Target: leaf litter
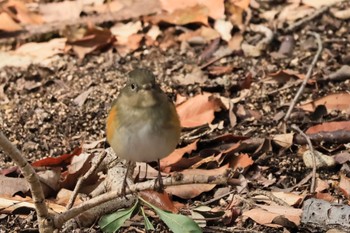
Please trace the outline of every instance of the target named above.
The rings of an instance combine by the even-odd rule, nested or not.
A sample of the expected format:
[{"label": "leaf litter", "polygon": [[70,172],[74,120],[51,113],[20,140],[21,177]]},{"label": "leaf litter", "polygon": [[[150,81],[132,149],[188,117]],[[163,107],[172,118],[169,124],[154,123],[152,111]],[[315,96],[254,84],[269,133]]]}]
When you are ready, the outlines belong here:
[{"label": "leaf litter", "polygon": [[[177,108],[184,131],[192,130],[191,138],[184,138],[177,150],[163,161],[161,168],[164,174],[173,174],[174,172],[217,175],[229,168],[234,169],[234,178],[243,177],[250,184],[236,194],[249,200],[248,194],[255,190],[290,189],[290,192],[271,193],[294,207],[276,205],[277,200],[258,202],[248,209],[242,202],[231,206],[233,195],[229,194],[211,202],[212,208],[228,214],[216,223],[207,220],[205,226],[230,226],[237,223],[247,227],[252,221],[259,224],[255,229],[269,231],[273,228],[284,230],[299,228],[303,197],[299,196],[300,192],[307,192],[308,181],[303,182],[313,164],[309,162],[304,163],[297,153],[310,155],[306,146],[297,144],[297,134],[291,131],[283,132],[279,127],[281,117],[277,117],[291,101],[312,59],[315,42],[299,31],[293,31],[294,48],[281,56],[274,55],[285,37],[273,31],[277,37],[270,41],[268,29],[280,29],[299,21],[321,8],[325,2],[309,1],[280,4],[280,8],[270,7],[263,2],[247,1],[219,1],[212,5],[213,1],[152,1],[149,5],[156,4],[165,11],[143,9],[136,3],[127,6],[112,0],[108,5],[100,1],[94,1],[89,5],[76,6],[69,18],[81,19],[82,14],[120,12],[120,18],[108,26],[89,17],[89,27],[79,24],[72,28],[68,27],[59,34],[61,38],[35,44],[22,42],[22,46],[1,53],[0,86],[7,98],[1,97],[0,119],[1,130],[23,151],[33,165],[41,164],[44,182],[48,187],[47,196],[55,196],[59,189],[74,187],[78,177],[88,169],[93,155],[89,152],[64,155],[88,141],[99,142],[104,138],[104,120],[111,101],[117,94],[125,79],[124,75],[133,67],[140,66],[151,67],[155,72],[162,86],[170,97],[177,96]],[[310,136],[328,137],[324,144],[314,142],[316,152],[325,160],[335,160],[327,168],[332,172],[317,170],[324,183],[319,180],[315,197],[332,201],[338,192],[345,201],[349,201],[349,170],[347,126],[349,119],[348,78],[329,78],[349,62],[348,55],[341,52],[345,48],[341,38],[348,33],[347,21],[343,21],[329,20],[332,15],[326,12],[316,20],[303,26],[307,30],[320,32],[326,51],[320,60],[295,112],[289,120],[298,125]],[[44,26],[51,22],[64,22],[55,8],[39,2],[40,13],[32,13],[25,3],[11,1],[0,9],[0,28],[7,35],[24,27],[30,31],[30,26]],[[159,202],[168,206],[173,202],[186,203],[187,208],[194,208],[193,201],[213,199],[217,186],[212,184],[200,185],[196,184],[179,187],[167,187],[166,191],[172,194],[167,200],[160,198]],[[26,191],[20,182],[19,174],[14,170],[9,173],[5,172],[0,179],[7,180],[15,174],[13,190],[8,192],[10,201],[16,193]],[[78,4],[74,2],[57,2],[57,9],[67,9],[68,4]],[[321,117],[314,118],[318,107],[323,105],[326,110]],[[332,10],[345,9],[347,2],[331,6]],[[17,9],[16,15],[7,10],[9,6]],[[98,177],[94,176],[88,183],[96,184]],[[87,150],[95,150],[98,143],[94,143]],[[11,161],[5,157],[0,164],[7,164]],[[46,156],[54,156],[58,158],[40,160]],[[340,182],[336,185],[326,186],[335,180]],[[337,140],[331,140],[342,135],[342,143]],[[61,167],[59,172],[47,167]],[[206,62],[199,64],[201,54]],[[326,1],[331,5],[341,1]],[[135,9],[128,17],[128,9]],[[268,21],[254,21],[257,17]],[[227,193],[234,191],[235,187],[230,187]],[[25,68],[7,67],[10,65],[20,66]],[[325,28],[333,32],[327,35]],[[238,214],[246,217],[238,220]],[[333,166],[336,161],[340,166]]]}]

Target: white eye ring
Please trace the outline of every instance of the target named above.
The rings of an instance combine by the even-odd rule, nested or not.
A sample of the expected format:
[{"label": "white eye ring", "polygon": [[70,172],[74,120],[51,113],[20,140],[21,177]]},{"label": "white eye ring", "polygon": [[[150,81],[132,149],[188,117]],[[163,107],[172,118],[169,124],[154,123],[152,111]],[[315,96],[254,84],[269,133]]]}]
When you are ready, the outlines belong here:
[{"label": "white eye ring", "polygon": [[130,86],[131,90],[136,91],[137,88],[136,84],[132,83]]}]

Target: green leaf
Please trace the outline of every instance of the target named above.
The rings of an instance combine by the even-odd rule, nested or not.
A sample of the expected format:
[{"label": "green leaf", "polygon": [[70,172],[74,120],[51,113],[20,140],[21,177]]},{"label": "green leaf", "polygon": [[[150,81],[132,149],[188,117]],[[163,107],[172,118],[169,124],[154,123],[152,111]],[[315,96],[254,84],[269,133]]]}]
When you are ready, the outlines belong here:
[{"label": "green leaf", "polygon": [[136,202],[131,208],[118,211],[114,213],[107,215],[102,216],[100,220],[99,221],[99,225],[102,231],[105,232],[110,233],[115,232],[122,227],[125,221],[131,217],[134,211],[138,205],[138,201],[136,201]]},{"label": "green leaf", "polygon": [[146,215],[142,206],[141,207],[141,212],[144,218],[146,231],[153,230],[155,230],[154,227]]},{"label": "green leaf", "polygon": [[154,210],[168,227],[171,230],[175,233],[201,233],[202,231],[198,224],[188,217],[183,215],[175,214],[164,211],[154,206],[146,201],[140,197],[139,198],[140,200],[150,207],[154,209]]}]

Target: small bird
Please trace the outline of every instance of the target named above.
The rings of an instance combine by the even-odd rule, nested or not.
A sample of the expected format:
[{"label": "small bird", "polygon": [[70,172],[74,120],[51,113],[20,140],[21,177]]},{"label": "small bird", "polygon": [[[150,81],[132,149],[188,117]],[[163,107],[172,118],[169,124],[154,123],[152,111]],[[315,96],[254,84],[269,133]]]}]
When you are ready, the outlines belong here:
[{"label": "small bird", "polygon": [[[160,166],[159,160],[165,157],[171,153],[176,147],[179,141],[181,128],[179,119],[174,105],[156,82],[155,77],[148,69],[135,69],[129,73],[127,83],[121,90],[117,99],[113,102],[107,118],[106,127],[106,134],[108,142],[118,157],[122,158],[128,161],[128,166],[122,189],[124,195],[127,184],[126,179],[131,161],[136,162],[145,162],[158,161],[158,169]],[[163,185],[159,169],[158,177],[155,182],[155,186],[158,180],[159,187],[157,189],[162,191]]]}]

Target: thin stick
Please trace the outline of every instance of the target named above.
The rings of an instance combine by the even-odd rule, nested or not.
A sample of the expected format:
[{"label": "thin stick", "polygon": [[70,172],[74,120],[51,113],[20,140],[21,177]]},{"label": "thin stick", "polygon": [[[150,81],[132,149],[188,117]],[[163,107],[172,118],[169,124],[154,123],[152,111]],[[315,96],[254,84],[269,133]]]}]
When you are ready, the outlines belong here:
[{"label": "thin stick", "polygon": [[78,180],[73,192],[72,193],[72,194],[66,207],[68,209],[72,208],[73,205],[80,189],[85,180],[89,178],[91,175],[95,173],[99,166],[102,162],[105,157],[106,157],[107,153],[104,151],[102,151],[99,155],[99,157],[97,161],[93,164],[85,175],[80,177]]},{"label": "thin stick", "polygon": [[38,176],[33,168],[22,155],[20,151],[10,142],[4,134],[0,130],[0,148],[2,148],[5,153],[9,155],[14,162],[19,166],[21,170],[23,175],[29,184],[35,207],[37,214],[39,225],[39,232],[52,232],[53,228],[52,227],[52,221],[49,220],[49,216],[48,209],[45,202],[45,198],[40,181]]},{"label": "thin stick", "polygon": [[309,137],[297,126],[293,124],[291,127],[295,130],[306,139],[312,155],[312,161],[313,165],[312,172],[312,177],[311,182],[310,193],[314,193],[315,192],[316,174],[316,159],[313,146]]},{"label": "thin stick", "polygon": [[297,29],[302,25],[310,21],[327,11],[330,7],[330,5],[326,6],[324,6],[320,8],[314,12],[310,15],[296,22],[285,29],[285,32],[289,33]]},{"label": "thin stick", "polygon": [[299,89],[293,100],[290,104],[289,108],[284,118],[284,122],[286,122],[289,118],[293,109],[296,104],[306,85],[312,74],[312,71],[318,59],[321,54],[323,48],[321,39],[319,34],[314,32],[310,32],[306,34],[308,34],[313,35],[316,39],[318,45],[318,49],[316,55],[315,55],[307,73],[305,78],[302,83],[302,84]]}]

